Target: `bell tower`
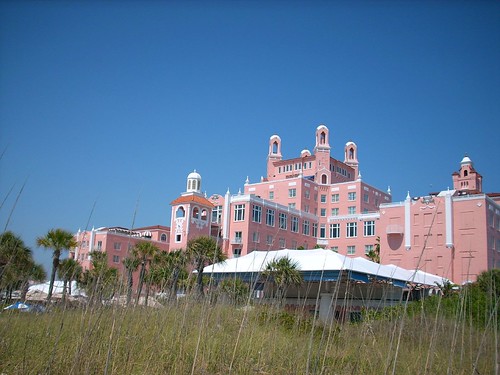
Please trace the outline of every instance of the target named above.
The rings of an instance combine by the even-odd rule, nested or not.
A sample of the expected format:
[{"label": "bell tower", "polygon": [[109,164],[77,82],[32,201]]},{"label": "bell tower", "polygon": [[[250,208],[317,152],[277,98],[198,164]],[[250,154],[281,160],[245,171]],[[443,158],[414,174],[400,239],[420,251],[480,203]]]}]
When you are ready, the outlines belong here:
[{"label": "bell tower", "polygon": [[346,143],[344,151],[345,153],[344,159],[344,163],[355,169],[355,176],[358,176],[359,172],[359,163],[357,157],[357,146],[354,142],[350,141]]},{"label": "bell tower", "polygon": [[211,216],[213,205],[201,192],[201,175],[194,170],[187,176],[186,187],[186,192],[182,193],[180,197],[171,202],[171,226],[170,249],[185,249],[188,241],[193,238],[210,235],[210,228]]},{"label": "bell tower", "polygon": [[482,176],[474,169],[472,160],[466,155],[465,155],[461,162],[459,171],[452,174],[453,182],[454,190],[465,191],[468,193],[474,194],[482,192]]},{"label": "bell tower", "polygon": [[319,125],[316,130],[316,144],[314,148],[315,159],[316,165],[316,182],[323,184],[327,184],[331,183],[330,158],[330,154],[331,148],[329,144],[329,132],[328,128],[324,125]]},{"label": "bell tower", "polygon": [[282,161],[281,146],[281,139],[278,135],[274,135],[270,137],[269,144],[269,151],[267,159],[267,177],[270,178],[274,177],[276,173],[276,168],[273,164],[277,161]]}]

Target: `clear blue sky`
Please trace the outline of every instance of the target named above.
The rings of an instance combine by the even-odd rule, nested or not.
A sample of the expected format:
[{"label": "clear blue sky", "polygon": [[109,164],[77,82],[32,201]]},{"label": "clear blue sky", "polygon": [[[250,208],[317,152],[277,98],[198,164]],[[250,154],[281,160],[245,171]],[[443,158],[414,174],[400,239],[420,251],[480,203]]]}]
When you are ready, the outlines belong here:
[{"label": "clear blue sky", "polygon": [[0,226],[16,232],[34,251],[36,258],[48,265],[49,253],[35,247],[35,238],[58,226],[71,231],[100,226],[131,226],[136,208],[135,226],[170,225],[170,202],[185,190],[186,175],[195,168],[203,177],[202,188],[209,194],[241,189],[247,176],[254,182],[265,174],[269,136],[280,134],[284,158],[297,157],[303,148],[313,149],[317,125],[328,125],[333,157],[342,159],[345,142],[356,141],[362,176],[367,183],[384,190],[390,184],[395,201],[403,200],[407,193],[418,195],[451,187],[451,173],[457,170],[462,157],[467,153],[483,176],[485,192],[500,191],[499,161],[500,87],[500,2],[474,1],[330,1],[175,2],[171,1],[4,1],[0,3]]}]

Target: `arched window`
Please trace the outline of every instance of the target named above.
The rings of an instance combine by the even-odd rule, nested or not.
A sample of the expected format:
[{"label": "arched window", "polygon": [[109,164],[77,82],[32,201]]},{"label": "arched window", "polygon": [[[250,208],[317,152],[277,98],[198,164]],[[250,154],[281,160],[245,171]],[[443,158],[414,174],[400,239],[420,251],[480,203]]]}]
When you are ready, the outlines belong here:
[{"label": "arched window", "polygon": [[467,177],[468,175],[468,171],[466,170],[464,170],[464,177]]},{"label": "arched window", "polygon": [[193,208],[193,210],[192,217],[198,219],[199,217],[199,211],[198,207],[197,207]]},{"label": "arched window", "polygon": [[185,211],[183,207],[179,207],[176,212],[176,216],[177,218],[181,218],[185,216]]},{"label": "arched window", "polygon": [[323,184],[327,184],[328,180],[327,182],[327,175],[325,174],[324,173],[321,177],[321,183]]},{"label": "arched window", "polygon": [[164,233],[162,233],[160,239],[162,242],[166,242],[167,240],[167,235]]},{"label": "arched window", "polygon": [[325,132],[321,132],[320,137],[320,144],[325,144],[326,137]]},{"label": "arched window", "polygon": [[349,159],[353,159],[354,157],[354,150],[355,149],[351,148],[349,150]]},{"label": "arched window", "polygon": [[201,214],[201,219],[205,221],[207,220],[207,211],[206,209],[202,209]]},{"label": "arched window", "polygon": [[276,140],[274,143],[273,141],[272,148],[272,153],[275,154],[278,152],[278,143]]}]

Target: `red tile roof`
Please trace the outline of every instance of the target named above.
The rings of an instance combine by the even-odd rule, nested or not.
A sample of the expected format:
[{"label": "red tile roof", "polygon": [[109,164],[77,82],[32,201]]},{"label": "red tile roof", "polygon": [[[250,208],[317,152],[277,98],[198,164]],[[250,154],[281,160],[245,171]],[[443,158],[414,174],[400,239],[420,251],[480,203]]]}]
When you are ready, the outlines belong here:
[{"label": "red tile roof", "polygon": [[191,204],[196,203],[209,207],[214,207],[214,206],[209,200],[202,196],[196,195],[192,195],[180,196],[169,204],[174,205],[176,205],[185,203],[186,204]]}]

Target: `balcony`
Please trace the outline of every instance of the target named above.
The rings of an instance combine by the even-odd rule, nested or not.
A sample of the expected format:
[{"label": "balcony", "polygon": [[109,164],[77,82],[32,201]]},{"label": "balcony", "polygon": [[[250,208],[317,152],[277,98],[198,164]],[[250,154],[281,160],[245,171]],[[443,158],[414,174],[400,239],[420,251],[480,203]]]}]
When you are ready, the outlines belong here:
[{"label": "balcony", "polygon": [[393,234],[397,234],[402,235],[404,232],[404,230],[402,226],[398,224],[391,224],[387,226],[386,230],[386,234],[390,235]]},{"label": "balcony", "polygon": [[231,244],[242,244],[242,238],[240,237],[236,237],[231,239]]}]

